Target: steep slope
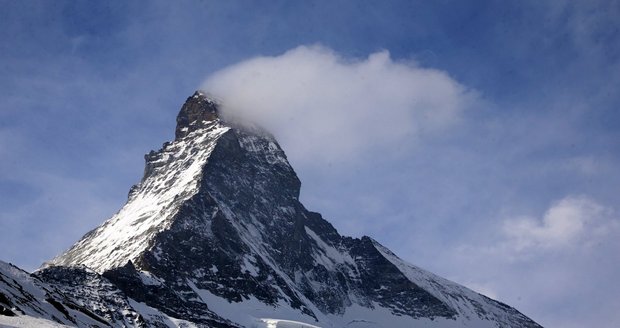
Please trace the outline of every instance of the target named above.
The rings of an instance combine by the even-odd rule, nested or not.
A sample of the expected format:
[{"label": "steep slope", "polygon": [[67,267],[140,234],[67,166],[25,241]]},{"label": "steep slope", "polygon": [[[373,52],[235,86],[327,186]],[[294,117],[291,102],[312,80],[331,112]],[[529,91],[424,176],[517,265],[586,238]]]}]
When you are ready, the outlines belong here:
[{"label": "steep slope", "polygon": [[0,261],[0,326],[12,324],[19,325],[22,316],[40,318],[39,325],[52,325],[56,324],[74,326],[109,327],[107,321],[93,313],[89,309],[78,304],[56,289],[24,271],[10,264]]},{"label": "steep slope", "polygon": [[[0,261],[0,327],[193,327],[197,325],[193,322],[176,318],[128,297],[112,283],[95,272],[84,267],[53,267],[30,274],[12,265]],[[207,315],[195,321],[203,326],[226,327],[233,326],[230,322],[220,323],[211,319]]]},{"label": "steep slope", "polygon": [[[153,237],[162,231],[169,229],[173,218],[183,203],[197,192],[201,179],[201,171],[221,135],[229,129],[213,121],[208,121],[198,118],[177,131],[177,137],[186,132],[187,136],[172,143],[166,143],[159,152],[151,152],[145,156],[147,162],[143,181],[131,189],[128,202],[119,212],[101,226],[90,232],[66,253],[50,262],[56,265],[72,265],[81,264],[99,272],[124,265],[127,261],[136,259],[148,246]],[[196,112],[194,105],[210,108],[213,104],[196,94],[184,107],[182,113],[186,114]],[[184,115],[180,115],[179,121],[183,121]]]},{"label": "steep slope", "polygon": [[87,234],[68,251],[49,262],[37,275],[61,288],[71,289],[77,299],[82,299],[80,288],[65,278],[74,275],[67,271],[64,278],[51,278],[59,266],[86,266],[118,288],[129,303],[138,302],[167,316],[206,326],[254,326],[263,318],[288,319],[328,327],[410,327],[414,325],[432,327],[540,327],[514,309],[405,263],[369,237],[358,239],[341,236],[320,214],[308,211],[299,201],[300,182],[282,150],[271,135],[256,128],[241,127],[219,119],[217,104],[198,91],[186,101],[178,116],[175,140],[146,156],[146,169],[142,181],[131,190],[126,204],[114,217]]}]

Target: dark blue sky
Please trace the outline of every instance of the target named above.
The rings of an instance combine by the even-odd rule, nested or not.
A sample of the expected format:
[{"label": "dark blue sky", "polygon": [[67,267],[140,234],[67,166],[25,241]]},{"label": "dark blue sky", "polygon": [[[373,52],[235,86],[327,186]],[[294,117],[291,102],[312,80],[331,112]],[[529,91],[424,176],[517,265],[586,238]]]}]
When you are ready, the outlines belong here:
[{"label": "dark blue sky", "polygon": [[[121,207],[130,186],[142,177],[143,155],[173,137],[175,117],[182,102],[212,74],[226,67],[258,56],[276,57],[301,45],[320,45],[339,55],[344,62],[364,61],[371,53],[387,50],[395,63],[417,62],[418,67],[437,69],[477,95],[476,107],[465,110],[453,126],[415,141],[401,141],[387,149],[370,149],[361,159],[333,163],[294,156],[290,158],[303,183],[302,197],[309,209],[321,212],[345,235],[371,235],[409,261],[509,303],[549,327],[614,327],[620,325],[617,277],[620,271],[617,255],[619,249],[620,123],[620,2],[614,1],[177,1],[122,2],[82,1],[0,1],[0,232],[0,258],[31,270],[66,248]],[[292,141],[281,140],[285,147],[304,147]]]}]

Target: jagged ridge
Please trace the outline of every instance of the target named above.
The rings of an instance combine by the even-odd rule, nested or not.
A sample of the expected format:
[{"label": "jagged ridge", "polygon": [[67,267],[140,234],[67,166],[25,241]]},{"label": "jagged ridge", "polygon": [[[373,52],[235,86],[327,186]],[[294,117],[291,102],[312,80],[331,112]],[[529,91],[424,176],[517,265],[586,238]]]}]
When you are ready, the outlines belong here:
[{"label": "jagged ridge", "polygon": [[103,225],[87,234],[67,252],[49,262],[37,275],[62,288],[68,283],[56,273],[63,271],[54,266],[86,266],[96,271],[96,276],[116,286],[127,300],[148,306],[167,316],[206,326],[251,326],[261,317],[277,317],[315,323],[325,326],[374,326],[409,327],[414,324],[431,327],[460,327],[465,325],[481,327],[540,327],[514,309],[406,263],[368,236],[358,239],[342,236],[320,214],[308,211],[299,201],[300,182],[274,138],[266,132],[221,121],[217,104],[198,91],[187,100],[177,118],[176,139],[158,151],[147,154],[145,173],[141,182],[132,188],[128,201],[120,211]]}]

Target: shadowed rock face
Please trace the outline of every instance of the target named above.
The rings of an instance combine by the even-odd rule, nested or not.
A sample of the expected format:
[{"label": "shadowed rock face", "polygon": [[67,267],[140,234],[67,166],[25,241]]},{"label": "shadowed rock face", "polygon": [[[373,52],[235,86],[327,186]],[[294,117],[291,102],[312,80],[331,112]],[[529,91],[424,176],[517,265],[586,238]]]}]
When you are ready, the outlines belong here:
[{"label": "shadowed rock face", "polygon": [[176,119],[177,125],[175,132],[175,140],[185,137],[190,133],[196,130],[207,127],[205,126],[218,118],[217,107],[216,103],[212,100],[207,98],[202,92],[196,91],[192,96],[188,98],[186,102],[181,109]]},{"label": "shadowed rock face", "polygon": [[[166,324],[166,318],[174,318],[209,327],[235,327],[249,324],[240,318],[294,313],[300,320],[327,326],[342,326],[353,320],[373,319],[379,326],[410,327],[425,319],[424,325],[494,327],[540,327],[535,323],[514,309],[404,262],[369,237],[355,238],[341,236],[320,214],[308,211],[299,200],[301,183],[275,139],[266,132],[232,125],[220,120],[216,103],[197,91],[183,106],[178,116],[175,140],[146,155],[146,169],[142,181],[132,188],[127,204],[112,218],[86,235],[68,251],[48,263],[37,275],[85,304],[97,304],[98,315],[121,322],[116,308],[124,307],[126,313],[134,313],[134,322],[157,326]],[[89,288],[114,290],[114,297],[106,299],[81,291],[77,281],[88,281]],[[61,267],[86,265],[95,270],[87,275]],[[217,313],[222,304],[231,304],[237,313]],[[358,309],[354,317],[349,313],[351,308]]]}]

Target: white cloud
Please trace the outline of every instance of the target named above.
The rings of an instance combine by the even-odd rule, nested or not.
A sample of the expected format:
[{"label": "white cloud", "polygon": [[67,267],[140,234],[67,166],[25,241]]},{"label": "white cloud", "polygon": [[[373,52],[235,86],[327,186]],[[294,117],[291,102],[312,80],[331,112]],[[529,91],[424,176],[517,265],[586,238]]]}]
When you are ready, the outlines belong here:
[{"label": "white cloud", "polygon": [[574,246],[581,243],[591,241],[598,236],[601,231],[605,231],[606,226],[614,221],[608,221],[611,210],[584,196],[569,196],[552,205],[541,218],[523,217],[505,220],[503,226],[503,233],[509,237],[507,243],[518,251],[534,247],[553,247]]},{"label": "white cloud", "polygon": [[[616,327],[615,322],[620,322],[620,315],[615,310],[620,305],[617,296],[620,291],[620,285],[613,283],[620,272],[620,264],[616,260],[620,244],[620,220],[613,208],[602,204],[587,196],[577,196],[571,195],[549,205],[547,209],[538,216],[514,216],[501,222],[497,227],[489,226],[489,231],[482,233],[476,245],[468,244],[451,251],[446,250],[446,255],[441,257],[447,275],[476,290],[508,303],[545,326],[572,327],[582,327],[585,322],[596,322],[598,327]],[[591,300],[604,300],[599,303]],[[559,304],[563,307],[557,310]]]},{"label": "white cloud", "polygon": [[351,159],[366,151],[414,141],[422,135],[441,130],[457,121],[461,112],[476,100],[475,94],[464,87],[440,70],[421,68],[411,61],[401,62],[391,59],[389,52],[383,51],[371,54],[364,60],[347,59],[329,49],[319,46],[301,46],[278,56],[253,58],[216,72],[205,81],[201,88],[222,101],[223,115],[229,119],[239,119],[259,124],[274,133],[283,145],[288,155],[299,160],[315,160],[319,156],[330,161],[339,161]]}]

